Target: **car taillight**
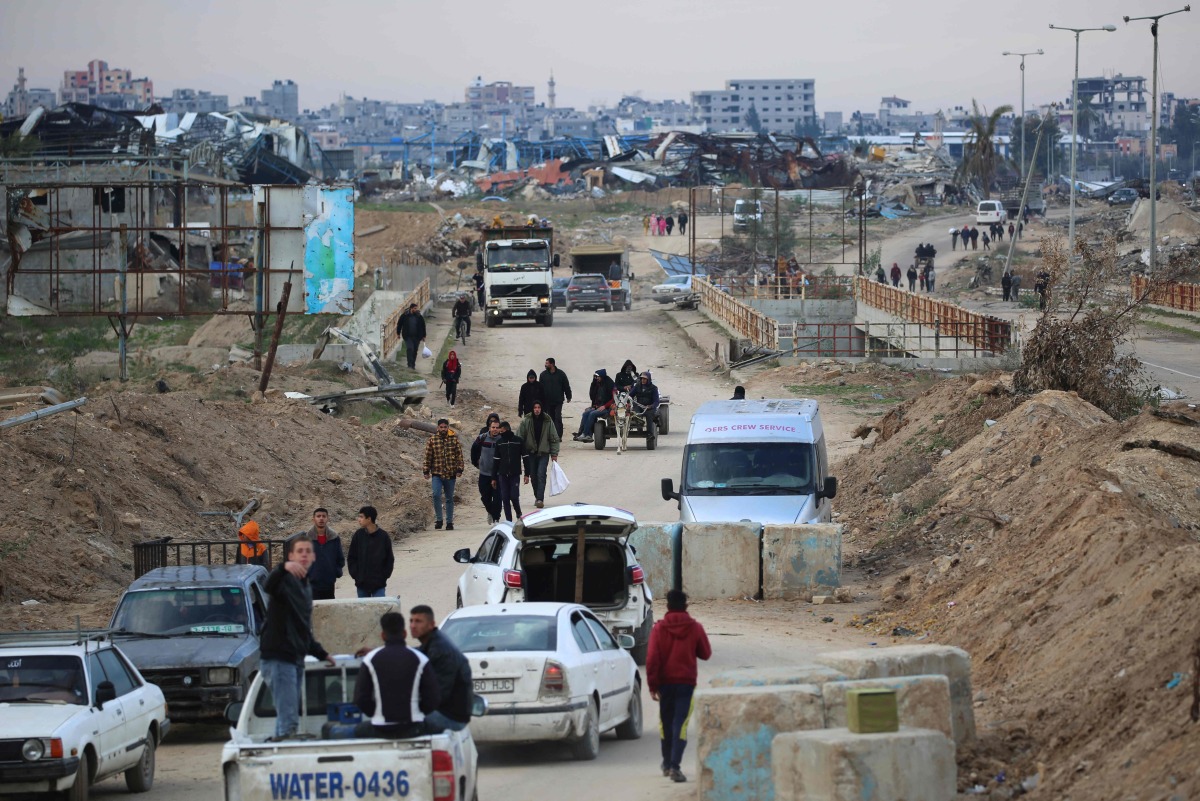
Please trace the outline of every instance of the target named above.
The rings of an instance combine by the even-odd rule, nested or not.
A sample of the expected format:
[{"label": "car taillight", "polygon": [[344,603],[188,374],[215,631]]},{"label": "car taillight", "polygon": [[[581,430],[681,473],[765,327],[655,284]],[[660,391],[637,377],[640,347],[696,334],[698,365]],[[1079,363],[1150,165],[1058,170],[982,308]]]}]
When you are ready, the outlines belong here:
[{"label": "car taillight", "polygon": [[543,671],[540,696],[564,694],[566,690],[565,673],[562,665],[552,660],[547,660]]},{"label": "car taillight", "polygon": [[52,758],[63,758],[63,744],[61,739],[57,738],[49,739],[49,756]]},{"label": "car taillight", "polygon": [[644,571],[640,566],[635,564],[630,569],[630,583],[634,585],[643,584],[645,576]]},{"label": "car taillight", "polygon": [[522,587],[522,580],[523,576],[522,571],[512,570],[505,570],[503,573],[503,580],[505,587],[519,589]]},{"label": "car taillight", "polygon": [[433,795],[435,801],[455,801],[455,779],[453,758],[449,751],[435,750],[432,757],[433,775]]}]

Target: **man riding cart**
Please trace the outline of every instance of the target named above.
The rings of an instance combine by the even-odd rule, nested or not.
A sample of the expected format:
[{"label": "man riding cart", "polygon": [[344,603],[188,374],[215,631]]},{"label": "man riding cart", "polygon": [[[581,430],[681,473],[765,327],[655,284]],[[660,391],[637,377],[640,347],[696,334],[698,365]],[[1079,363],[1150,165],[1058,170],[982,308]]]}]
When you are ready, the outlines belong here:
[{"label": "man riding cart", "polygon": [[647,371],[640,374],[637,382],[626,391],[616,392],[614,404],[608,415],[595,421],[592,440],[597,450],[602,450],[608,436],[617,436],[619,454],[626,450],[629,436],[645,437],[647,451],[656,449],[658,433],[667,434],[669,429],[669,397],[660,395],[658,387],[653,383],[651,373]]}]

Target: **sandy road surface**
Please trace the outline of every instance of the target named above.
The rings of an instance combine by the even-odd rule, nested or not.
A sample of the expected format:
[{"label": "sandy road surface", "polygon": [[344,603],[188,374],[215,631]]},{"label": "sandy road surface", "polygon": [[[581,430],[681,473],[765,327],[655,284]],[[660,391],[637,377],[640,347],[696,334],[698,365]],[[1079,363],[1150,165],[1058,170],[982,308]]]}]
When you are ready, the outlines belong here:
[{"label": "sandy road surface", "polygon": [[[676,509],[659,496],[659,478],[678,475],[690,412],[704,401],[730,397],[730,383],[705,367],[656,305],[639,301],[632,312],[557,314],[552,329],[523,323],[485,330],[481,325],[466,347],[458,349],[464,364],[464,387],[479,388],[491,397],[509,399],[500,414],[512,418],[519,385],[527,369],[540,366],[552,354],[571,379],[576,401],[566,407],[567,425],[578,424],[592,371],[602,366],[614,373],[625,358],[632,358],[640,369],[650,369],[672,403],[671,433],[660,438],[658,450],[648,453],[640,440],[625,454],[567,441],[560,459],[572,485],[556,502],[588,501],[621,505],[646,520],[675,520]],[[619,742],[606,735],[598,761],[574,764],[562,747],[543,745],[481,749],[480,797],[486,801],[529,799],[553,787],[571,786],[571,797],[585,801],[611,798],[616,784],[625,800],[686,798],[696,793],[694,784],[672,785],[658,773],[657,707],[645,694],[646,734],[639,741]],[[822,623],[809,605],[730,600],[698,604],[692,610],[710,631],[715,657],[701,668],[701,684],[714,673],[739,667],[793,664],[815,650],[866,644],[866,636],[841,624],[863,608],[857,604],[820,607],[822,616],[834,616],[834,624]],[[404,604],[431,603],[440,615],[454,606],[456,581],[463,568],[450,559],[455,548],[477,546],[485,533],[484,514],[474,488],[475,472],[469,468],[457,493],[460,501],[455,532],[425,530],[397,545],[397,567],[388,594],[399,594]],[[159,753],[157,783],[147,799],[209,800],[222,798],[218,757],[227,732],[220,726],[177,726]],[[97,796],[125,796],[123,781],[111,780],[93,788]],[[694,747],[686,756],[685,773],[695,778]],[[353,589],[344,579],[338,595],[350,595]],[[526,491],[527,508],[532,508],[531,492]]]}]

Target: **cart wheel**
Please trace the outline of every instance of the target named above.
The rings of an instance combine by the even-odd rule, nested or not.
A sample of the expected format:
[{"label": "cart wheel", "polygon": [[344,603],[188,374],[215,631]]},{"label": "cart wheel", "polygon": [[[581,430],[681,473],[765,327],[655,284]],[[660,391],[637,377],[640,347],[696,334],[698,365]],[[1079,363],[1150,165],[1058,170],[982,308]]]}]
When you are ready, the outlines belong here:
[{"label": "cart wheel", "polygon": [[593,442],[596,450],[603,450],[605,446],[607,435],[606,422],[602,419],[596,421],[594,425]]},{"label": "cart wheel", "polygon": [[669,406],[660,406],[658,413],[658,426],[657,424],[658,433],[665,435],[669,433]]}]

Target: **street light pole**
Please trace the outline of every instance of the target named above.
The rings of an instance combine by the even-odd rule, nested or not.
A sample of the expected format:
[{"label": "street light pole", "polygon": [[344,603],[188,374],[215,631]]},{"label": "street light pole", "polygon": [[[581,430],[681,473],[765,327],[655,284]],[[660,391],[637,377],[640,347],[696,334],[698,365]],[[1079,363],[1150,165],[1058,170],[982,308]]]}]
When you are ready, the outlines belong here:
[{"label": "street light pole", "polygon": [[1157,239],[1156,234],[1156,204],[1157,198],[1156,179],[1158,108],[1157,78],[1158,74],[1158,34],[1159,20],[1164,17],[1190,11],[1190,4],[1181,9],[1153,16],[1133,17],[1122,17],[1125,23],[1141,20],[1150,20],[1153,43],[1152,82],[1152,111],[1150,169],[1150,244],[1147,275],[1154,275],[1156,266]]},{"label": "street light pole", "polygon": [[1002,56],[1020,56],[1021,82],[1021,114],[1020,137],[1020,168],[1018,172],[1020,178],[1023,182],[1025,173],[1025,57],[1032,55],[1044,55],[1043,49],[1028,52],[1021,52],[1003,51]]},{"label": "street light pole", "polygon": [[1075,249],[1076,205],[1077,178],[1076,173],[1077,154],[1078,108],[1079,50],[1079,38],[1081,33],[1087,31],[1097,31],[1114,32],[1117,28],[1111,24],[1100,27],[1084,28],[1071,28],[1050,24],[1051,29],[1071,31],[1075,34],[1075,61],[1072,100],[1072,126],[1070,172],[1071,187],[1070,192],[1069,241],[1069,252],[1073,257]]}]

